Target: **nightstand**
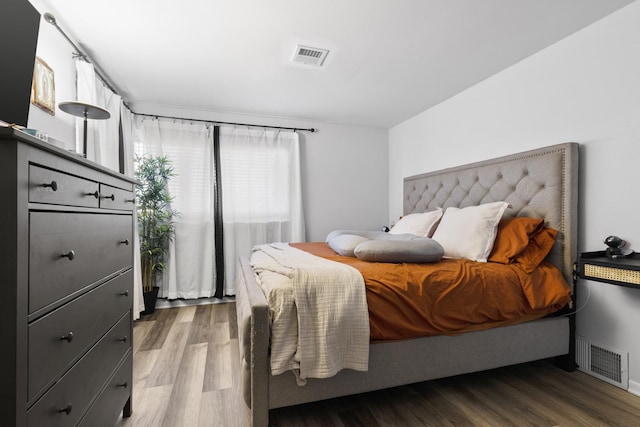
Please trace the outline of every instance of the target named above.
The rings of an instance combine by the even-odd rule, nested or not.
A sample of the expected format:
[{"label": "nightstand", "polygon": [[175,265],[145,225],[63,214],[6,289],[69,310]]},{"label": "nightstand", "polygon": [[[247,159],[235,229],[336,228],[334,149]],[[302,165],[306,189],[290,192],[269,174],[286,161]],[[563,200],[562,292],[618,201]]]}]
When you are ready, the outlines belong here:
[{"label": "nightstand", "polygon": [[606,256],[605,251],[598,251],[594,252],[586,252],[581,254],[578,261],[578,269],[577,273],[580,278],[597,281],[610,284],[640,289],[640,254],[634,252],[626,257],[613,259]]}]

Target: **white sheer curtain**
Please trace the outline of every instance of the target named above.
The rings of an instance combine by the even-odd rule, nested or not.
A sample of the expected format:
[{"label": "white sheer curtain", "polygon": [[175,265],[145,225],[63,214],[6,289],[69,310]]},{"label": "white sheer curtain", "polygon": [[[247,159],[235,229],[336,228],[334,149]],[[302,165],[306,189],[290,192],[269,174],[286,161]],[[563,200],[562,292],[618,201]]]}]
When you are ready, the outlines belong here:
[{"label": "white sheer curtain", "polygon": [[[77,100],[103,107],[111,113],[111,118],[106,120],[87,120],[87,158],[113,170],[119,171],[119,137],[120,111],[122,102],[121,97],[104,85],[96,75],[93,65],[78,59],[76,63],[77,79]],[[76,143],[77,151],[82,153],[84,121],[82,118],[76,118]]]},{"label": "white sheer curtain", "polygon": [[215,267],[213,189],[215,176],[212,134],[210,127],[200,123],[191,123],[136,117],[136,154],[153,156],[166,155],[170,160],[176,174],[169,182],[169,191],[175,200],[171,206],[182,214],[175,221],[175,236],[170,245],[167,264],[159,296],[171,299],[180,298],[191,299],[214,296],[215,292]]},{"label": "white sheer curtain", "polygon": [[[120,109],[121,115],[123,140],[124,174],[130,177],[134,177],[135,171],[134,159],[135,155],[134,146],[134,114],[122,104]],[[140,245],[137,217],[137,213],[134,209],[134,225],[133,248],[134,257],[133,270],[134,277],[133,308],[133,320],[140,318],[140,312],[145,310],[144,304],[141,272]]]},{"label": "white sheer curtain", "polygon": [[223,216],[225,272],[225,295],[235,295],[235,275],[236,261],[240,255],[248,256],[252,247],[257,244],[277,242],[299,242],[305,240],[303,213],[301,195],[299,141],[298,133],[249,128],[220,127],[220,157]]},{"label": "white sheer curtain", "polygon": [[[81,60],[76,60],[77,83],[77,100],[100,106],[107,109],[112,114],[109,120],[87,120],[87,158],[115,171],[120,171],[120,124],[122,120],[124,154],[124,174],[130,177],[134,176],[133,114],[124,105],[121,98],[112,91],[97,77],[93,65]],[[142,296],[142,287],[140,257],[139,258],[140,248],[136,213],[134,210],[134,241],[133,250],[135,255],[133,265],[134,284],[133,305],[133,316],[134,320],[140,317],[140,312],[144,310],[144,302]],[[84,130],[84,120],[79,117],[76,121],[76,150],[81,153],[83,148]]]}]

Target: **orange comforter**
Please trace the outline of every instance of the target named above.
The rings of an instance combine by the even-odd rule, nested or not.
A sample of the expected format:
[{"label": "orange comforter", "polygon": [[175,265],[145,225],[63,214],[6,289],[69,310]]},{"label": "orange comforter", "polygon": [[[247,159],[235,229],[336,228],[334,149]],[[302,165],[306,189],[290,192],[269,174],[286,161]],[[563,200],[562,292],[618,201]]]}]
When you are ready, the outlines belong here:
[{"label": "orange comforter", "polygon": [[338,255],[324,243],[313,243],[297,243],[292,246],[318,256],[350,265],[360,271],[366,282],[366,294],[370,318],[370,328],[371,340],[389,340],[458,333],[518,323],[543,317],[560,309],[570,301],[570,288],[557,268],[545,261],[529,275],[515,265],[446,259],[433,264],[399,264],[375,263]]}]

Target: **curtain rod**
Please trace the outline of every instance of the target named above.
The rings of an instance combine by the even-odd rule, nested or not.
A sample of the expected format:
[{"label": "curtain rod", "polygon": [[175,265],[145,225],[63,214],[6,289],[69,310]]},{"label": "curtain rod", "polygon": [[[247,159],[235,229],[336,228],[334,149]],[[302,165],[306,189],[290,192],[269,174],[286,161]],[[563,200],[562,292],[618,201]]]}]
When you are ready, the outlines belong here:
[{"label": "curtain rod", "polygon": [[57,23],[55,16],[47,11],[43,16],[46,22],[54,26],[65,38],[72,46],[77,53],[73,56],[83,59],[85,61],[93,64],[95,73],[110,90],[117,95],[119,95],[125,107],[135,115],[152,117],[176,120],[194,121],[215,124],[222,124],[277,129],[282,129],[286,130],[315,132],[315,128],[297,128],[291,127],[269,126],[241,123],[193,119],[145,114],[135,113],[131,107],[127,103],[118,92],[100,72],[100,68],[96,63],[91,61],[88,57],[68,36]]},{"label": "curtain rod", "polygon": [[88,55],[81,50],[74,42],[64,31],[58,24],[54,15],[46,11],[43,16],[46,22],[52,25],[63,35],[65,39],[69,42],[76,52],[73,56],[75,58],[80,58],[86,62],[93,64],[95,73],[98,77],[112,92],[121,97],[122,102],[126,108],[133,112],[131,108],[109,81],[102,75],[100,71],[100,67],[93,61],[89,59]]},{"label": "curtain rod", "polygon": [[264,128],[271,129],[279,129],[297,131],[307,131],[312,133],[316,131],[316,128],[300,128],[292,127],[272,126],[255,124],[241,123],[220,121],[212,120],[196,119],[167,116],[151,114],[134,113],[135,115],[155,118],[159,118],[173,120],[186,121],[207,123],[214,124],[221,124],[243,126]]}]

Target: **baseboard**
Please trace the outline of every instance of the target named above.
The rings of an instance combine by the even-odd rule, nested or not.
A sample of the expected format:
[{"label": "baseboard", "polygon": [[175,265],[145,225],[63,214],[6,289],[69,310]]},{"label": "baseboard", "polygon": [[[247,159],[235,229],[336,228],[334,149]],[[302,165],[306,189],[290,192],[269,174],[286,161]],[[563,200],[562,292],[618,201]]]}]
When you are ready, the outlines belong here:
[{"label": "baseboard", "polygon": [[628,391],[633,394],[637,396],[640,396],[640,383],[635,381],[629,380],[629,386]]},{"label": "baseboard", "polygon": [[156,305],[156,309],[174,308],[179,307],[213,304],[232,302],[235,301],[235,297],[224,296],[222,299],[213,297],[209,298],[189,299],[176,299],[158,298]]}]

